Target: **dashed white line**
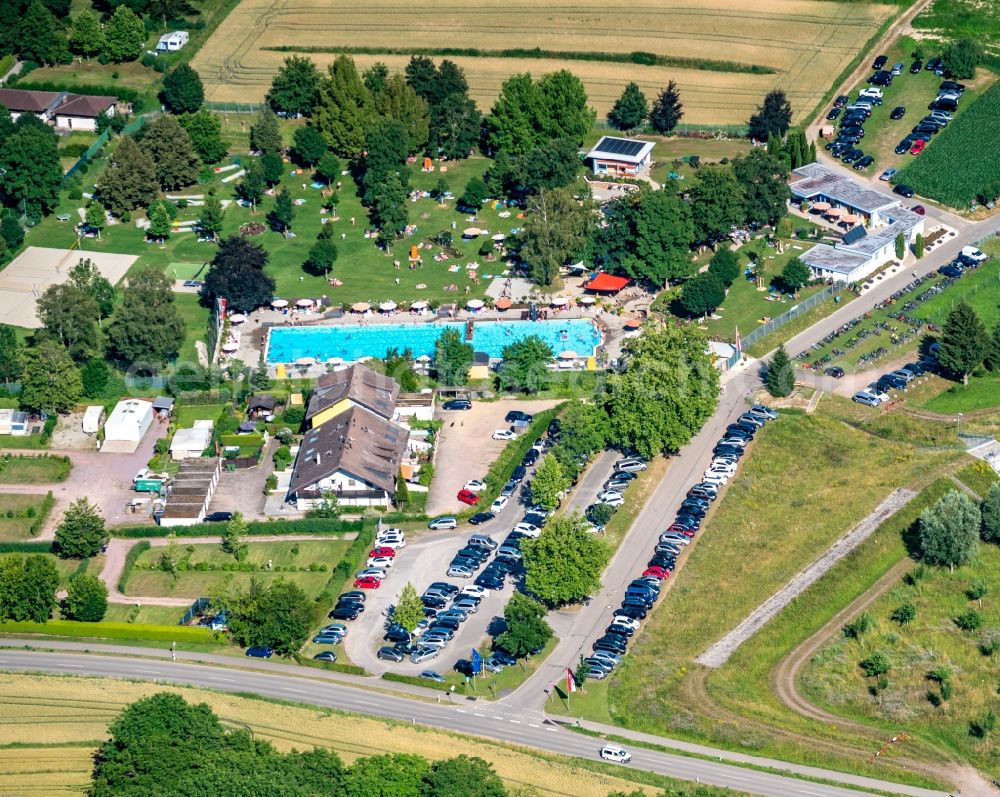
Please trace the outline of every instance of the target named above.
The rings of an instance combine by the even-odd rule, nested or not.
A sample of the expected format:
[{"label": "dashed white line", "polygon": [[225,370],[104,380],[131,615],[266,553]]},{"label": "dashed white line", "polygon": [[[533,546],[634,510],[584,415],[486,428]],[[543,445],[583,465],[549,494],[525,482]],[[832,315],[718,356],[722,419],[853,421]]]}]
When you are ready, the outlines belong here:
[{"label": "dashed white line", "polygon": [[538,724],[529,723],[529,727],[537,728],[540,727]]},{"label": "dashed white line", "polygon": [[557,729],[549,727],[545,730],[552,732],[557,732]]},{"label": "dashed white line", "polygon": [[510,722],[514,724],[521,724],[521,722],[520,721],[511,719]]},{"label": "dashed white line", "polygon": [[474,715],[478,717],[485,717],[486,715],[481,713],[475,712],[474,711]]},{"label": "dashed white line", "polygon": [[285,686],[284,691],[292,692],[300,694],[307,694],[307,691],[298,689],[286,687]]},{"label": "dashed white line", "polygon": [[504,719],[503,717],[499,716],[493,716],[492,719],[499,721],[503,721]]},{"label": "dashed white line", "polygon": [[468,713],[468,712],[462,709],[456,709],[456,712],[465,714]]},{"label": "dashed white line", "polygon": [[83,668],[83,665],[77,664],[65,664],[62,666],[69,668]]}]

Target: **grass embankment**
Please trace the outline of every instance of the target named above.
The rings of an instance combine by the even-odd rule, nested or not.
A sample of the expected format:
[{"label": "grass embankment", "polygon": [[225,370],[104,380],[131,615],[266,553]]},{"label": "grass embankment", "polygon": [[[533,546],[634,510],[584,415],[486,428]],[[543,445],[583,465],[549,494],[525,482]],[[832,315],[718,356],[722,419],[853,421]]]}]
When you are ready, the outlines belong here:
[{"label": "grass embankment", "polygon": [[[810,416],[786,410],[781,419],[762,432],[740,473],[705,528],[674,584],[635,643],[620,672],[608,682],[608,709],[617,722],[634,727],[689,736],[731,746],[748,744],[765,751],[771,743],[766,734],[750,734],[711,717],[711,707],[692,692],[701,674],[693,659],[812,561],[865,516],[894,488],[925,478],[959,453],[918,453],[908,445],[874,439],[819,412]],[[800,760],[811,752],[800,749],[788,753]],[[853,767],[850,761],[838,761],[835,765]],[[587,687],[599,694],[605,686]]]},{"label": "grass embankment", "polygon": [[991,486],[1000,479],[996,471],[985,462],[981,460],[977,460],[955,473],[955,477],[981,497],[985,498]]},{"label": "grass embankment", "polygon": [[239,563],[216,544],[202,544],[184,545],[182,540],[177,545],[179,567],[176,577],[158,568],[160,557],[168,549],[154,546],[139,556],[127,581],[128,593],[136,595],[157,595],[195,598],[207,595],[230,575],[237,585],[248,586],[252,577],[266,585],[278,579],[297,583],[311,599],[320,593],[330,579],[331,573],[351,543],[347,541],[254,542],[248,537],[246,557]]},{"label": "grass embankment", "polygon": [[542,797],[603,797],[613,791],[654,794],[661,788],[681,785],[680,781],[598,763],[535,754],[522,749],[420,727],[387,722],[310,707],[302,707],[194,689],[121,681],[61,677],[0,675],[0,729],[10,748],[0,748],[0,781],[18,793],[78,794],[89,784],[93,749],[106,737],[107,727],[128,703],[161,691],[177,692],[193,703],[207,703],[227,726],[252,729],[255,739],[267,740],[283,751],[321,747],[333,749],[349,764],[360,757],[392,752],[416,754],[436,759],[464,754],[489,760],[510,789],[529,788]]},{"label": "grass embankment", "polygon": [[[923,568],[924,578],[902,581],[876,601],[867,611],[874,621],[874,629],[853,641],[841,635],[829,641],[803,668],[801,680],[803,691],[811,700],[833,712],[890,730],[905,727],[906,732],[954,753],[995,778],[1000,776],[1000,751],[991,737],[990,720],[997,708],[998,680],[993,640],[1000,639],[1000,548],[987,544],[974,561],[951,572],[945,568]],[[872,681],[866,680],[857,663],[874,651],[886,652],[893,664],[883,688],[871,694]],[[916,608],[916,618],[904,626],[890,619],[891,612],[905,602]],[[978,630],[962,631],[955,619],[971,611],[977,612],[981,626]],[[968,592],[977,581],[987,589],[982,600],[970,600]],[[939,667],[947,668],[950,690],[930,675]]]}]

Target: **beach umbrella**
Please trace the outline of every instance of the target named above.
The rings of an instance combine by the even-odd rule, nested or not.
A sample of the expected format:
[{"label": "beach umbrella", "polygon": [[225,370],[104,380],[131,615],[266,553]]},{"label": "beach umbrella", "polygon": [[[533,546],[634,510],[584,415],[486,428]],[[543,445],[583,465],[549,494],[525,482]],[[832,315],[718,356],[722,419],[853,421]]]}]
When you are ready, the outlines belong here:
[{"label": "beach umbrella", "polygon": [[463,232],[463,237],[469,238],[473,238],[478,237],[481,233],[481,228],[472,227],[466,228]]},{"label": "beach umbrella", "polygon": [[283,299],[276,299],[271,302],[271,307],[279,309],[284,308],[288,306],[289,302]]},{"label": "beach umbrella", "polygon": [[559,359],[576,359],[578,356],[576,352],[572,350],[567,350],[559,353]]},{"label": "beach umbrella", "polygon": [[860,216],[853,214],[847,214],[840,220],[846,224],[857,224],[860,220]]},{"label": "beach umbrella", "polygon": [[496,242],[502,242],[506,240],[506,235],[502,233],[497,233],[492,236],[492,240]]},{"label": "beach umbrella", "polygon": [[352,312],[363,313],[368,311],[371,307],[369,303],[363,302],[359,302],[354,304],[353,304],[351,308]]},{"label": "beach umbrella", "polygon": [[239,343],[235,342],[226,342],[222,347],[223,352],[236,352],[239,348]]},{"label": "beach umbrella", "polygon": [[636,317],[632,317],[625,320],[624,325],[624,329],[637,329],[641,327],[641,319]]},{"label": "beach umbrella", "polygon": [[500,310],[504,310],[509,309],[512,305],[512,299],[504,297],[496,300],[495,305],[496,309]]},{"label": "beach umbrella", "polygon": [[484,301],[477,299],[472,299],[467,302],[467,307],[470,309],[481,309],[484,305]]},{"label": "beach umbrella", "polygon": [[302,366],[310,366],[316,364],[316,358],[308,356],[306,357],[302,357],[297,360],[295,364]]},{"label": "beach umbrella", "polygon": [[296,306],[303,308],[307,308],[312,306],[314,302],[310,299],[303,298],[296,302]]},{"label": "beach umbrella", "polygon": [[415,358],[415,362],[428,363],[432,361],[432,357],[428,355],[424,354]]},{"label": "beach umbrella", "polygon": [[844,214],[844,210],[841,208],[831,208],[823,214],[832,217],[839,217]]},{"label": "beach umbrella", "polygon": [[594,304],[596,301],[596,297],[588,295],[578,297],[578,302],[581,304]]},{"label": "beach umbrella", "polygon": [[828,202],[817,202],[812,204],[811,209],[819,212],[823,212],[828,210],[831,208],[831,204]]},{"label": "beach umbrella", "polygon": [[387,301],[379,304],[379,309],[384,312],[389,312],[394,310],[397,308],[397,304],[392,301]]},{"label": "beach umbrella", "polygon": [[243,314],[236,313],[230,316],[230,322],[233,324],[240,324],[245,322],[246,318]]},{"label": "beach umbrella", "polygon": [[338,365],[343,364],[344,360],[340,357],[329,357],[326,361],[327,364],[334,365]]},{"label": "beach umbrella", "polygon": [[423,300],[419,300],[411,303],[410,308],[416,310],[420,310],[424,309],[428,307],[428,302]]},{"label": "beach umbrella", "polygon": [[563,306],[569,303],[569,297],[558,296],[551,299],[550,304],[554,306]]}]

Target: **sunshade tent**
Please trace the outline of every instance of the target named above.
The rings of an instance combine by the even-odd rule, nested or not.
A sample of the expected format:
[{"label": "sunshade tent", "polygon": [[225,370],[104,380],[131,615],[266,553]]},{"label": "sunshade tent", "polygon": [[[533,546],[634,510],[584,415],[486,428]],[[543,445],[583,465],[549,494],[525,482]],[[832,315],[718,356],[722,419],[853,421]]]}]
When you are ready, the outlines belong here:
[{"label": "sunshade tent", "polygon": [[471,309],[481,309],[484,305],[484,301],[477,299],[473,299],[467,302],[467,307]]},{"label": "sunshade tent", "polygon": [[283,299],[276,299],[271,302],[271,306],[278,309],[284,308],[288,306],[289,302]]},{"label": "sunshade tent", "polygon": [[629,284],[630,280],[625,277],[620,277],[611,275],[604,272],[600,272],[592,279],[584,285],[584,288],[591,291],[603,293],[616,293],[624,288]]},{"label": "sunshade tent", "polygon": [[245,322],[246,318],[243,314],[236,313],[236,314],[231,315],[229,320],[233,324],[240,324]]},{"label": "sunshade tent", "polygon": [[311,307],[314,303],[312,299],[303,298],[297,301],[296,304],[299,307],[304,308]]},{"label": "sunshade tent", "polygon": [[482,232],[480,228],[470,227],[463,230],[463,237],[470,238],[474,238],[479,236]]},{"label": "sunshade tent", "polygon": [[370,303],[362,302],[354,303],[351,308],[352,312],[363,313],[368,311],[371,307]]},{"label": "sunshade tent", "polygon": [[495,305],[496,309],[500,310],[504,310],[509,309],[512,305],[512,300],[508,298],[504,297],[496,300]]},{"label": "sunshade tent", "polygon": [[596,302],[596,298],[592,296],[585,295],[578,298],[579,303],[584,304],[593,304]]},{"label": "sunshade tent", "polygon": [[826,211],[830,209],[831,205],[829,202],[821,202],[812,203],[811,209],[820,212]]},{"label": "sunshade tent", "polygon": [[427,308],[428,302],[423,300],[419,300],[411,303],[410,307],[415,310],[419,310]]},{"label": "sunshade tent", "polygon": [[392,301],[387,301],[380,304],[379,307],[383,312],[389,312],[394,310],[397,308],[397,304]]},{"label": "sunshade tent", "polygon": [[569,298],[567,297],[558,296],[554,297],[550,300],[550,304],[554,306],[561,306],[565,305],[569,303]]}]

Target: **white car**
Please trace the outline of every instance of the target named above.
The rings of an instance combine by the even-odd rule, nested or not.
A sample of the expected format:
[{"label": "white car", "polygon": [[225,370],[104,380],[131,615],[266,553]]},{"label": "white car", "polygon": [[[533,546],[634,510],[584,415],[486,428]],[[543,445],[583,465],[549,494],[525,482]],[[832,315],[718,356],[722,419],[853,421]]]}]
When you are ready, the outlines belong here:
[{"label": "white car", "polygon": [[397,550],[405,547],[405,543],[401,538],[395,537],[388,537],[386,538],[377,539],[375,543],[377,547],[383,547],[390,548]]},{"label": "white car", "polygon": [[477,493],[485,488],[485,484],[483,481],[476,479],[471,479],[464,484],[464,489]]},{"label": "white car", "polygon": [[619,763],[629,763],[632,759],[632,755],[623,748],[616,745],[605,745],[600,752],[600,758]]},{"label": "white car", "polygon": [[517,435],[513,432],[509,430],[502,429],[494,432],[491,439],[498,440],[507,440],[507,441],[516,439]]},{"label": "white car", "polygon": [[376,556],[368,558],[367,563],[368,567],[373,568],[391,568],[394,563],[393,557],[383,556]]},{"label": "white car", "polygon": [[624,499],[620,494],[613,491],[605,491],[598,496],[599,501],[603,504],[615,507],[620,506],[624,504]]},{"label": "white car", "polygon": [[360,579],[370,577],[380,580],[384,580],[386,573],[384,569],[372,567],[370,567],[357,571],[355,575],[355,579]]},{"label": "white car", "polygon": [[702,480],[705,483],[716,487],[720,487],[729,481],[729,475],[710,471],[706,471]]},{"label": "white car", "polygon": [[961,251],[961,256],[974,261],[975,262],[980,263],[988,259],[988,255],[977,248],[973,246],[965,246]]},{"label": "white car", "polygon": [[490,591],[478,585],[467,585],[461,589],[460,594],[481,598],[485,598],[490,595]]},{"label": "white car", "polygon": [[638,630],[640,624],[638,620],[624,615],[619,615],[617,614],[613,616],[613,623],[629,628],[633,630]]},{"label": "white car", "polygon": [[490,512],[497,513],[505,508],[509,502],[509,497],[505,496],[498,496],[493,502],[490,507]]},{"label": "white car", "polygon": [[519,522],[514,528],[513,530],[531,538],[536,538],[540,535],[541,531],[539,528],[531,524],[523,522]]}]

